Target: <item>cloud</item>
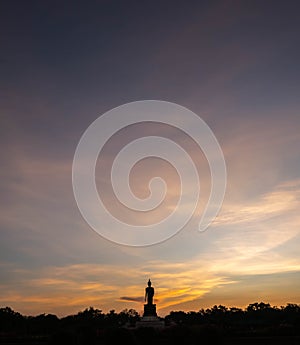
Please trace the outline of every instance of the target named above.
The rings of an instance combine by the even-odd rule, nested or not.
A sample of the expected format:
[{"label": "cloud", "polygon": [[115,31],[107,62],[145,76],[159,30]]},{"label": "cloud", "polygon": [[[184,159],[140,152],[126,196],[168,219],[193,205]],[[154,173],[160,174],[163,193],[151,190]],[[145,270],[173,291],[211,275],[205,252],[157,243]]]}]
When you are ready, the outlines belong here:
[{"label": "cloud", "polygon": [[224,225],[231,224],[239,224],[263,221],[270,219],[276,216],[280,216],[284,215],[289,211],[294,211],[298,209],[300,204],[300,179],[295,181],[290,181],[283,183],[276,187],[276,189],[264,195],[257,201],[252,202],[252,204],[242,205],[231,204],[224,207],[220,216],[216,219],[215,224],[220,224]]},{"label": "cloud", "polygon": [[156,261],[146,265],[142,264],[132,268],[109,265],[98,265],[92,264],[72,265],[60,267],[50,267],[33,270],[19,269],[10,264],[9,269],[12,275],[11,282],[7,278],[6,283],[0,285],[1,296],[0,300],[1,304],[9,305],[23,312],[29,310],[39,312],[65,313],[75,312],[90,305],[96,306],[107,311],[112,308],[123,309],[126,302],[135,302],[140,304],[136,307],[142,309],[143,297],[136,295],[137,290],[143,293],[150,273],[155,289],[155,302],[159,301],[158,309],[162,309],[199,298],[216,286],[230,283],[226,279],[214,276],[207,272],[203,272],[203,268],[195,267],[192,262],[186,264],[185,268],[175,263],[165,264],[163,269],[158,269],[162,262]]},{"label": "cloud", "polygon": [[264,195],[259,199],[255,200],[250,203],[238,204],[230,204],[224,205],[222,212],[216,220],[213,226],[217,230],[217,235],[215,241],[215,245],[223,252],[222,257],[235,256],[239,259],[249,259],[260,253],[274,249],[288,241],[299,234],[300,216],[298,211],[300,206],[300,180],[288,181],[279,185],[272,191]]},{"label": "cloud", "polygon": [[133,302],[143,303],[144,302],[144,298],[142,296],[138,297],[130,297],[122,296],[124,297],[120,297],[120,300],[124,301]]}]

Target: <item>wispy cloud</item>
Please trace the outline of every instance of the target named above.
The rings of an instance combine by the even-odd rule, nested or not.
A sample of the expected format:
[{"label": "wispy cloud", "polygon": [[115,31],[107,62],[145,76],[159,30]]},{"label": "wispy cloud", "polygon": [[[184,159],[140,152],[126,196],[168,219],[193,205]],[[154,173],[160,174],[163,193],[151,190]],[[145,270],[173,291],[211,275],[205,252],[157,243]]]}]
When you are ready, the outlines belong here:
[{"label": "wispy cloud", "polygon": [[122,296],[124,297],[120,297],[121,302],[122,301],[130,302],[134,302],[143,303],[144,302],[144,298],[142,296],[138,297],[130,297]]},{"label": "wispy cloud", "polygon": [[[136,294],[143,293],[149,273],[149,266],[140,266],[133,269],[123,269],[119,266],[103,265],[76,265],[60,267],[49,267],[41,271],[29,272],[10,267],[10,270],[18,274],[20,284],[14,286],[8,290],[6,284],[0,286],[1,292],[0,302],[11,305],[26,311],[29,302],[31,310],[40,310],[44,307],[47,312],[55,312],[64,308],[65,313],[83,308],[90,304],[106,309],[114,307],[121,309],[126,306],[123,302],[135,302],[138,310],[142,309],[143,298]],[[161,262],[151,262],[153,282],[156,290],[155,300],[159,302],[159,309],[162,309],[199,298],[216,286],[230,283],[224,278],[217,277],[207,272],[203,273],[203,269],[194,267],[193,263],[188,263],[183,270],[181,265],[171,263],[158,273]],[[162,273],[168,271],[168,267],[170,273]]]},{"label": "wispy cloud", "polygon": [[280,185],[273,191],[264,195],[257,201],[252,202],[250,205],[226,205],[223,209],[221,214],[216,220],[215,224],[228,224],[247,223],[267,220],[277,216],[284,215],[288,211],[294,211],[300,208],[300,180],[286,182]]}]

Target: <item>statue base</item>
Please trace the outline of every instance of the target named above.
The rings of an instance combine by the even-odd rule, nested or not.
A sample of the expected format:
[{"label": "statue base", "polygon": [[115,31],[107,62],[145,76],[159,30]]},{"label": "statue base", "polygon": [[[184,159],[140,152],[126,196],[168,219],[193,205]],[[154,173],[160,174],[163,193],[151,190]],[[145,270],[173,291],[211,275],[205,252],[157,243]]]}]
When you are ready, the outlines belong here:
[{"label": "statue base", "polygon": [[165,323],[158,317],[157,316],[156,309],[156,305],[154,304],[145,304],[144,307],[144,312],[143,316],[140,321],[137,322],[136,325],[137,328],[144,327],[161,328],[165,327]]},{"label": "statue base", "polygon": [[164,321],[159,319],[158,317],[152,316],[143,316],[141,319],[141,321],[137,321],[136,324],[136,328],[152,327],[153,328],[164,328],[165,326],[165,325]]},{"label": "statue base", "polygon": [[144,312],[143,317],[157,317],[156,308],[156,304],[145,304],[144,307]]}]

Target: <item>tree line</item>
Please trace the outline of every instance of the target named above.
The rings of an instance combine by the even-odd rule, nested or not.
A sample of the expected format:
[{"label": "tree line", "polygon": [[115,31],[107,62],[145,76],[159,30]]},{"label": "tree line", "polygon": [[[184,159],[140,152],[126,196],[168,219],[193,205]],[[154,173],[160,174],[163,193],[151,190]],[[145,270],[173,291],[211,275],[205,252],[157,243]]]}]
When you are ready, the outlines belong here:
[{"label": "tree line", "polygon": [[257,302],[248,305],[245,309],[216,305],[211,308],[188,312],[180,311],[171,311],[164,319],[166,327],[161,331],[146,329],[135,329],[135,325],[141,318],[137,311],[133,309],[125,309],[118,313],[114,310],[104,313],[99,309],[91,307],[77,313],[60,318],[52,314],[42,314],[35,316],[25,316],[9,307],[0,308],[0,340],[18,337],[19,340],[23,338],[38,341],[39,344],[101,344],[114,343],[119,340],[126,345],[126,338],[130,344],[147,344],[147,340],[157,337],[155,343],[160,345],[160,338],[165,337],[163,343],[167,343],[171,339],[171,343],[189,343],[188,339],[195,339],[192,337],[200,337],[203,344],[205,339],[244,336],[248,337],[259,336],[300,336],[300,304],[289,304],[280,307],[272,306],[268,303]]}]

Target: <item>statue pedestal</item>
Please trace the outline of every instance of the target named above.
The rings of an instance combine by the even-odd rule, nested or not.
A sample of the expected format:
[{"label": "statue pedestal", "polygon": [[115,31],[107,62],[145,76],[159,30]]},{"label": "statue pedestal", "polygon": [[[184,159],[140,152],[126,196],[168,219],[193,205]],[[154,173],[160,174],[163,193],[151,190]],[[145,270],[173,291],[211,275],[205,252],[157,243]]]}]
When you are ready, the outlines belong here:
[{"label": "statue pedestal", "polygon": [[143,317],[150,316],[148,317],[152,316],[157,317],[156,308],[156,304],[145,304],[144,307],[144,312]]},{"label": "statue pedestal", "polygon": [[156,305],[154,304],[145,304],[144,307],[144,313],[142,319],[141,317],[141,321],[139,321],[136,323],[136,327],[147,327],[158,328],[162,328],[165,326],[164,321],[160,320],[157,316],[156,309]]},{"label": "statue pedestal", "polygon": [[161,320],[156,316],[143,316],[141,319],[141,321],[137,321],[136,324],[136,328],[152,327],[153,328],[164,328],[165,326],[165,324],[163,320]]}]

